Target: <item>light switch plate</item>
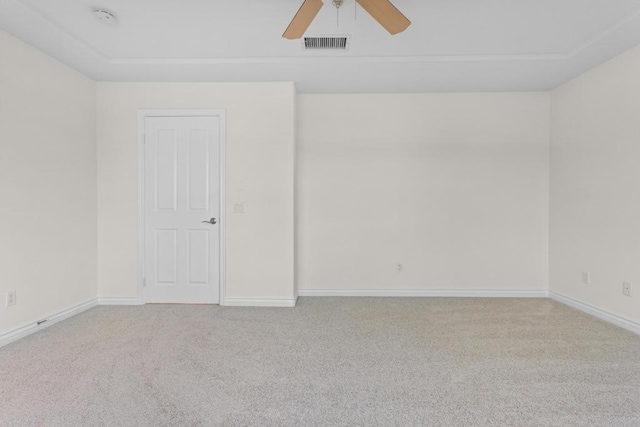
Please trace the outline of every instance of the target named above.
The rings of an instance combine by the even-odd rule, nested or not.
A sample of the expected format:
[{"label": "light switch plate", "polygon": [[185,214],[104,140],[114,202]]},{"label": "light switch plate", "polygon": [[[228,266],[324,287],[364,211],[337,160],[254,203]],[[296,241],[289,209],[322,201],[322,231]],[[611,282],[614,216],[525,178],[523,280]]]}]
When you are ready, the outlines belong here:
[{"label": "light switch plate", "polygon": [[245,213],[245,207],[244,202],[236,202],[234,205],[234,213],[238,214],[242,214]]},{"label": "light switch plate", "polygon": [[591,284],[591,277],[590,272],[584,271],[582,273],[582,283],[587,285]]},{"label": "light switch plate", "polygon": [[16,295],[16,291],[15,290],[11,290],[7,292],[6,297],[6,307],[11,307],[16,305],[17,301]]}]

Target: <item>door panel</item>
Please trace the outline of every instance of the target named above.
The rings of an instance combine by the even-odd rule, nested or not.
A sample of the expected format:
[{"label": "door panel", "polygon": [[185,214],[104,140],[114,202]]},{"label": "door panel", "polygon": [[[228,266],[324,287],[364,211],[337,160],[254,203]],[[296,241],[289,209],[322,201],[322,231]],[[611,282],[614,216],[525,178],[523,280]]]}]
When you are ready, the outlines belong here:
[{"label": "door panel", "polygon": [[156,242],[156,255],[155,262],[157,271],[156,276],[156,280],[158,284],[169,285],[177,285],[177,230],[173,230],[155,230]]},{"label": "door panel", "polygon": [[199,131],[193,131],[190,138],[188,155],[189,157],[189,193],[188,191],[189,201],[188,206],[191,211],[209,211],[209,146],[206,133]]},{"label": "door panel", "polygon": [[220,174],[220,123],[218,117],[146,117],[145,122],[145,172],[145,260],[144,271],[145,279],[144,296],[145,302],[184,303],[219,303],[219,220],[214,224],[207,222],[212,218],[219,218]]},{"label": "door panel", "polygon": [[177,142],[178,137],[177,132],[170,130],[159,130],[157,134],[157,146],[156,150],[157,162],[155,177],[156,182],[155,189],[156,198],[155,205],[157,211],[175,211],[177,207]]},{"label": "door panel", "polygon": [[209,240],[210,242],[209,230],[189,230],[189,270],[188,274],[189,278],[189,284],[206,284],[209,276],[209,265],[208,261],[209,255]]}]

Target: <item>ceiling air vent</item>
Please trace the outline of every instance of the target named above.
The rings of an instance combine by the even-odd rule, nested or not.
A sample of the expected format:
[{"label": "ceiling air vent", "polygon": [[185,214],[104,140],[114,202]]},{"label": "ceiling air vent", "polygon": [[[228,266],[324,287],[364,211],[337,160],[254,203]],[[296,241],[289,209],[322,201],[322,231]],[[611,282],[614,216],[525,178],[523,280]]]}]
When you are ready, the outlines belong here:
[{"label": "ceiling air vent", "polygon": [[349,45],[349,36],[321,36],[319,37],[304,37],[303,41],[305,50],[347,50]]}]

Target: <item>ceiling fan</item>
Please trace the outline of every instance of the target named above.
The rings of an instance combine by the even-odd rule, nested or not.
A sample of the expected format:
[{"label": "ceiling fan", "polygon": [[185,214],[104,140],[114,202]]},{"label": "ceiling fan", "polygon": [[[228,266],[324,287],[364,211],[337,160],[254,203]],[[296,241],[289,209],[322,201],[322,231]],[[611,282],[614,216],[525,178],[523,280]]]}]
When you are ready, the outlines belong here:
[{"label": "ceiling fan", "polygon": [[[359,5],[364,9],[381,25],[392,35],[403,31],[412,23],[388,0],[356,0]],[[282,36],[287,39],[298,39],[302,37],[324,4],[322,0],[305,0]],[[333,1],[337,8],[342,4],[342,1],[337,2]]]}]

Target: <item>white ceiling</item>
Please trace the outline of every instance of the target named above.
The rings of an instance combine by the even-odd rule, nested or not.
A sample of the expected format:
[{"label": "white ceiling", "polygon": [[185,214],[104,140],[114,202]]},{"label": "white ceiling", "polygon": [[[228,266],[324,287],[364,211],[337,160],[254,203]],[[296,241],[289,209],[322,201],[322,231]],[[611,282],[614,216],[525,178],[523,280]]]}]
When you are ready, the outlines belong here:
[{"label": "white ceiling", "polygon": [[[0,0],[0,28],[20,38],[99,81],[294,81],[301,93],[508,91],[548,90],[631,47],[640,43],[640,0],[396,0],[392,2],[413,22],[408,30],[396,36],[389,35],[363,9],[355,7],[355,0],[346,0],[340,12],[340,25],[336,26],[336,11],[328,0],[309,30],[308,35],[351,35],[350,49],[345,52],[311,52],[302,50],[301,41],[284,40],[281,35],[303,0]],[[112,27],[97,21],[90,12],[98,5],[117,14],[118,24]]]}]

